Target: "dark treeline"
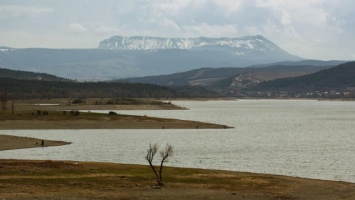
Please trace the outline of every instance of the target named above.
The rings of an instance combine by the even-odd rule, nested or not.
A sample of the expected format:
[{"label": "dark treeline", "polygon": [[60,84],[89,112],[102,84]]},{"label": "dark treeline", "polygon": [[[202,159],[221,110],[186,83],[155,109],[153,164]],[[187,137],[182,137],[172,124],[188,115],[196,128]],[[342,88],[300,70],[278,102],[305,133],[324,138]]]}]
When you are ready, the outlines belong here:
[{"label": "dark treeline", "polygon": [[70,80],[52,75],[44,73],[40,73],[32,72],[17,70],[12,70],[8,69],[0,68],[0,77],[7,78],[21,79],[28,80],[37,80],[56,81],[70,81]]},{"label": "dark treeline", "polygon": [[180,87],[172,88],[147,84],[112,82],[76,82],[54,81],[23,80],[7,78],[0,78],[0,90],[2,91],[7,88],[9,98],[14,99],[37,98],[119,98],[188,98],[211,97],[216,97],[217,94],[203,88],[193,87],[190,86],[186,87]]}]

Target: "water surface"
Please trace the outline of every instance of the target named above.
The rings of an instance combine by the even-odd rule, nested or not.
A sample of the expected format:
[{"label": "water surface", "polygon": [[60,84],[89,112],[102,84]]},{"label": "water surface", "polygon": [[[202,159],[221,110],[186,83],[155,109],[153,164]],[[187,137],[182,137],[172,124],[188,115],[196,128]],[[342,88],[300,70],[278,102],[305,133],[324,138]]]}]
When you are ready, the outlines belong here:
[{"label": "water surface", "polygon": [[241,100],[237,101],[178,101],[173,103],[190,108],[190,110],[170,111],[114,111],[119,113],[195,120],[223,124],[235,127],[234,129],[218,130],[173,130],[169,129],[153,130],[27,130],[15,130],[1,131],[2,134],[18,135],[73,142],[73,144],[68,146],[4,151],[0,153],[0,158],[69,160],[92,161],[138,164],[147,164],[143,157],[150,142],[156,142],[162,145],[166,143],[172,144],[175,149],[175,156],[170,159],[168,165],[176,166],[254,172],[333,180],[341,180],[355,183],[355,102],[296,100]]}]

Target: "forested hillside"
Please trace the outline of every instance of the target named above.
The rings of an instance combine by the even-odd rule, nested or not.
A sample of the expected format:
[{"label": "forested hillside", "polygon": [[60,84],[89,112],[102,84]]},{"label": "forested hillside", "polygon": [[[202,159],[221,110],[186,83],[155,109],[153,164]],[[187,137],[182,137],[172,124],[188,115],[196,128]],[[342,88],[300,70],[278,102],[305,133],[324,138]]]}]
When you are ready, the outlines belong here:
[{"label": "forested hillside", "polygon": [[36,80],[55,81],[68,81],[67,79],[44,73],[38,73],[25,71],[17,70],[9,70],[11,69],[0,68],[0,78],[10,78],[17,79],[32,80]]},{"label": "forested hillside", "polygon": [[147,84],[131,83],[103,82],[75,82],[53,81],[22,80],[7,78],[0,78],[0,87],[1,95],[3,95],[2,91],[8,90],[7,91],[8,98],[16,99],[17,98],[102,98],[106,97],[117,98],[162,98],[207,97],[216,97],[217,94],[206,89],[202,88],[188,86],[188,87],[171,88]]},{"label": "forested hillside", "polygon": [[327,66],[299,65],[274,64],[266,67],[256,67],[234,68],[231,67],[227,68],[203,68],[184,72],[167,75],[155,76],[151,76],[136,78],[131,78],[124,80],[129,82],[146,83],[167,86],[196,85],[205,86],[212,88],[227,89],[233,82],[233,78],[238,76],[247,74],[252,75],[254,79],[260,82],[267,80],[271,80],[279,78],[298,76],[313,73],[320,70],[329,67]]},{"label": "forested hillside", "polygon": [[317,93],[334,93],[336,94],[346,92],[352,92],[355,87],[355,62],[350,62],[343,64],[311,74],[303,76],[290,78],[285,78],[269,81],[264,82],[257,85],[247,90],[250,91],[254,91],[263,92],[267,91],[271,92],[278,91],[283,91],[289,94],[302,93],[307,93],[312,94]]}]

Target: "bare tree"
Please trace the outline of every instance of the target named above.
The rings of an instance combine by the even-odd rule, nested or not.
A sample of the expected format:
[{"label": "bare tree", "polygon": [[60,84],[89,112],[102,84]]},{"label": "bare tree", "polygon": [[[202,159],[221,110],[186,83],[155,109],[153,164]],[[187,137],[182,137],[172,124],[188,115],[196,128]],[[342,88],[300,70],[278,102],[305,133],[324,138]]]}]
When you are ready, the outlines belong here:
[{"label": "bare tree", "polygon": [[159,173],[158,175],[157,171],[152,162],[153,162],[154,157],[157,152],[159,147],[158,146],[157,144],[151,144],[150,143],[149,148],[147,151],[146,159],[148,162],[156,177],[159,188],[160,187],[164,186],[164,184],[162,178],[163,165],[167,160],[167,159],[173,155],[173,148],[171,145],[167,144],[164,150],[163,149],[160,153],[162,159],[160,164]]},{"label": "bare tree", "polygon": [[158,145],[156,143],[152,145],[152,144],[149,145],[149,149],[147,151],[146,159],[148,162],[156,177],[158,184],[159,185],[163,185],[163,184],[160,180],[159,176],[155,168],[152,163],[155,155],[158,149]]}]

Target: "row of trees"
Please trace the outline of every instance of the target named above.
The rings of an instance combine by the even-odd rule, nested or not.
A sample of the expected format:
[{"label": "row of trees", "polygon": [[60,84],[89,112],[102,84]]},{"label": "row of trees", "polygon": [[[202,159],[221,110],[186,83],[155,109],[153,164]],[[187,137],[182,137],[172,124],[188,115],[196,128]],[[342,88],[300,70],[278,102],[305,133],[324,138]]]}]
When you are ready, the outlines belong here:
[{"label": "row of trees", "polygon": [[113,98],[117,97],[124,98],[183,98],[196,97],[194,98],[203,97],[217,97],[217,94],[203,88],[194,87],[188,86],[176,88],[172,88],[161,86],[146,84],[114,82],[73,82],[51,81],[20,80],[6,78],[0,78],[0,90],[3,90],[5,87],[8,88],[8,96],[13,99],[24,98],[69,98],[67,97],[76,98],[100,98],[104,97],[109,98]]}]

